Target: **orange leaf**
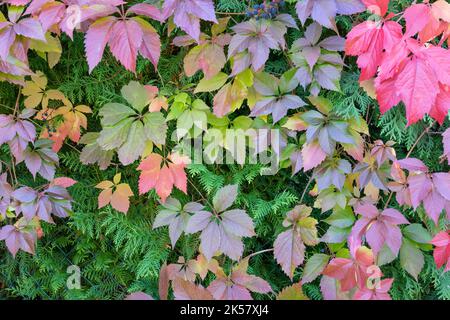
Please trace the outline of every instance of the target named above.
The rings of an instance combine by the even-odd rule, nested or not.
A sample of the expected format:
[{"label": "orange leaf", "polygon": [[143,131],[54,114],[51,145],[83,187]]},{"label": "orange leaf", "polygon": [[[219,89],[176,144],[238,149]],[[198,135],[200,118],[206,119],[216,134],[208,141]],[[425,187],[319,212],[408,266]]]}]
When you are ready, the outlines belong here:
[{"label": "orange leaf", "polygon": [[133,193],[129,185],[124,183],[117,186],[115,191],[112,195],[111,200],[111,206],[118,211],[126,214],[128,212],[129,206],[129,197],[133,196]]},{"label": "orange leaf", "polygon": [[104,190],[99,194],[98,201],[98,207],[101,208],[102,208],[109,204],[111,200],[112,196],[112,189],[109,188]]}]

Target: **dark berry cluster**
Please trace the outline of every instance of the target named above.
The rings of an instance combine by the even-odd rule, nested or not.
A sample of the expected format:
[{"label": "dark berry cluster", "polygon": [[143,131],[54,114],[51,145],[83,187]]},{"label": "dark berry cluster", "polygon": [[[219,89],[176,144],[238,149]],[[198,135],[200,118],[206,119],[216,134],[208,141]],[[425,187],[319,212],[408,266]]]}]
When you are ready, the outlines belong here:
[{"label": "dark berry cluster", "polygon": [[51,137],[57,132],[56,128],[52,125],[51,120],[49,120],[49,117],[52,115],[45,111],[42,115],[42,120],[45,121],[45,125],[44,125],[48,132],[49,137]]},{"label": "dark berry cluster", "polygon": [[281,0],[274,0],[270,1],[265,1],[261,4],[254,5],[253,8],[248,9],[246,13],[248,17],[253,17],[257,19],[257,20],[262,19],[270,19],[276,17],[281,9],[285,7],[285,1]]}]

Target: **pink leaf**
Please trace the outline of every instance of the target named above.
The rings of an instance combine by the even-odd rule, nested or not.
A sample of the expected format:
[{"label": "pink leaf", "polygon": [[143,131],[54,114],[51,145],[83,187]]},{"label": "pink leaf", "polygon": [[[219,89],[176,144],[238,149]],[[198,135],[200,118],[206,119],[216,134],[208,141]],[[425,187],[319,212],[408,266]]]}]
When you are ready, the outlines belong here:
[{"label": "pink leaf", "polygon": [[277,261],[281,266],[284,272],[292,279],[296,268],[303,263],[304,259],[304,255],[305,247],[298,233],[294,227],[288,230],[281,233],[277,238],[274,244],[274,254]]},{"label": "pink leaf", "polygon": [[90,25],[85,37],[85,46],[87,58],[89,66],[89,72],[92,72],[96,65],[101,61],[105,47],[110,39],[111,28],[116,21],[116,17],[106,17],[96,21]]},{"label": "pink leaf", "polygon": [[67,177],[58,177],[60,178],[55,178],[52,183],[52,185],[60,186],[66,188],[68,188],[72,186],[77,183],[77,181]]},{"label": "pink leaf", "polygon": [[110,35],[109,44],[112,53],[121,63],[129,71],[135,72],[137,55],[143,40],[143,34],[142,30],[137,22],[133,20],[127,20],[125,21],[118,21],[112,26]]},{"label": "pink leaf", "polygon": [[316,167],[324,161],[327,155],[322,149],[318,143],[316,142],[312,142],[312,143],[304,145],[301,152],[302,154],[303,164],[304,170],[305,172],[311,169]]}]

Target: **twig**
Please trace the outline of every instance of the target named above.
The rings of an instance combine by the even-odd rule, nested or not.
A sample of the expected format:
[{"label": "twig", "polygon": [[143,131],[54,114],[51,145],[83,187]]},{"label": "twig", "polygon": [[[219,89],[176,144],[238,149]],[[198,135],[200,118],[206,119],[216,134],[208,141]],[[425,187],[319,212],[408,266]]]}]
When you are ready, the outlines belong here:
[{"label": "twig", "polygon": [[246,13],[244,12],[218,12],[216,11],[215,13],[218,15],[246,15]]}]

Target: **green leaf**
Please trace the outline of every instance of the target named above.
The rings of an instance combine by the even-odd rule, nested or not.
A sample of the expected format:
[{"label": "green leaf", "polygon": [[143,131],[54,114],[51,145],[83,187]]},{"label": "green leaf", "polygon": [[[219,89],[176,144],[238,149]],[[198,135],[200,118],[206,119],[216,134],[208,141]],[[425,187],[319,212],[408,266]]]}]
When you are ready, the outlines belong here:
[{"label": "green leaf", "polygon": [[346,228],[352,226],[355,220],[355,216],[350,207],[346,207],[345,209],[339,208],[335,208],[332,215],[323,221],[335,227],[340,228]]},{"label": "green leaf", "polygon": [[429,244],[432,239],[432,237],[430,233],[420,224],[411,224],[404,228],[403,231],[404,236],[411,240],[412,240],[420,244]]},{"label": "green leaf", "polygon": [[145,148],[145,139],[142,138],[145,136],[144,125],[139,121],[133,122],[129,131],[128,137],[126,141],[120,148],[118,151],[118,155],[120,162],[124,165],[128,165],[132,163],[138,159],[142,154]]},{"label": "green leaf", "polygon": [[101,108],[98,115],[102,118],[101,123],[103,127],[108,126],[113,126],[122,120],[126,118],[131,116],[136,115],[135,111],[130,108],[129,107],[119,103],[108,103]]},{"label": "green leaf", "polygon": [[148,113],[143,117],[145,137],[149,140],[156,144],[165,144],[167,131],[167,126],[166,121],[162,113],[158,112],[151,112],[153,113]]},{"label": "green leaf", "polygon": [[328,115],[331,111],[333,107],[332,102],[329,100],[325,98],[317,96],[317,97],[312,96],[308,97],[308,98],[312,105],[316,107],[320,112],[326,115]]},{"label": "green leaf", "polygon": [[235,129],[244,129],[242,130],[248,129],[251,127],[253,122],[252,119],[246,116],[240,116],[233,120],[233,125]]},{"label": "green leaf", "polygon": [[169,114],[167,116],[167,121],[172,121],[170,120],[178,119],[181,115],[187,108],[186,104],[184,102],[180,102],[179,101],[175,102],[171,105]]},{"label": "green leaf", "polygon": [[330,257],[328,255],[324,254],[315,254],[307,260],[306,264],[303,271],[302,282],[303,283],[307,283],[311,282],[317,278],[322,272],[325,268],[328,262]]},{"label": "green leaf", "polygon": [[209,79],[203,78],[198,84],[194,92],[196,95],[196,93],[207,92],[215,91],[219,89],[225,84],[228,79],[228,75],[222,72],[221,72]]},{"label": "green leaf", "polygon": [[114,126],[112,127],[108,127],[104,128],[101,132],[98,140],[98,144],[105,150],[112,150],[120,147],[126,140],[128,136],[129,131],[134,120],[132,118],[128,118],[123,120]]},{"label": "green leaf", "polygon": [[382,266],[388,264],[392,262],[396,259],[396,257],[393,253],[391,249],[386,245],[384,245],[378,254],[377,259],[377,265]]},{"label": "green leaf", "polygon": [[294,69],[289,70],[282,75],[280,79],[279,87],[280,93],[284,94],[293,91],[298,85],[298,81],[295,75],[297,71],[297,68],[292,68]]},{"label": "green leaf", "polygon": [[217,128],[220,127],[226,127],[229,125],[230,121],[228,118],[229,117],[220,117],[220,118],[215,115],[211,113],[210,112],[207,116],[208,120],[208,123]]},{"label": "green leaf", "polygon": [[140,112],[149,104],[149,96],[145,86],[135,81],[131,81],[128,85],[123,86],[121,90],[122,95],[127,101],[134,108]]},{"label": "green leaf", "polygon": [[252,71],[250,70],[252,69],[247,69],[243,71],[236,76],[236,81],[238,81],[242,83],[245,87],[251,87],[253,84],[254,80],[254,76]]},{"label": "green leaf", "polygon": [[210,109],[208,105],[202,100],[200,99],[196,99],[192,104],[192,108],[196,110],[206,111],[210,111]]},{"label": "green leaf", "polygon": [[422,269],[424,265],[424,257],[421,251],[416,247],[414,243],[405,238],[403,240],[402,246],[400,250],[400,263],[402,267],[412,276],[418,281],[418,276]]}]

